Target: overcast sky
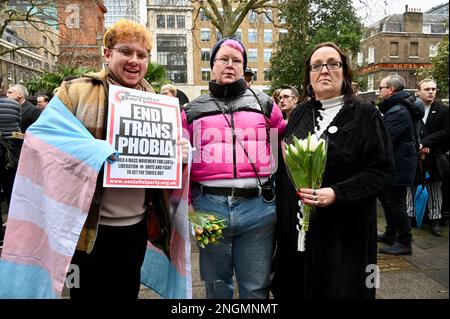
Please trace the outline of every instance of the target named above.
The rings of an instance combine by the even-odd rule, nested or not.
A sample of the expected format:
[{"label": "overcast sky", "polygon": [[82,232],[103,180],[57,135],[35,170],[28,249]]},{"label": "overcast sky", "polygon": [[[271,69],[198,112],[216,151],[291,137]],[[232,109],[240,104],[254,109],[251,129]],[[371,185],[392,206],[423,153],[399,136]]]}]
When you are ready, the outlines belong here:
[{"label": "overcast sky", "polygon": [[362,18],[365,25],[367,25],[377,21],[387,15],[394,14],[403,14],[405,10],[405,5],[408,5],[409,8],[420,8],[422,13],[438,5],[443,4],[449,2],[444,0],[353,0],[354,6],[358,15]]}]

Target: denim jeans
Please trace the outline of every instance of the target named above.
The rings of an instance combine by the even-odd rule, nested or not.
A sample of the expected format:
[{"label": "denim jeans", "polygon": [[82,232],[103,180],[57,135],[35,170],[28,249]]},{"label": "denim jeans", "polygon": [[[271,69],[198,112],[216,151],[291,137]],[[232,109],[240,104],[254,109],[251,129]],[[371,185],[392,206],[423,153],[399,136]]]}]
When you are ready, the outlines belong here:
[{"label": "denim jeans", "polygon": [[239,293],[239,298],[244,299],[254,298],[259,299],[267,298],[270,281],[269,278],[271,270],[276,213],[275,199],[266,203],[262,197],[242,198],[238,197],[214,195],[201,192],[198,186],[194,186],[192,190],[192,205],[196,210],[215,213],[227,221],[227,226],[223,231],[223,236],[217,244],[208,244],[205,249],[200,248],[200,276],[205,283],[207,298],[212,299],[233,299],[233,274],[235,274]]}]

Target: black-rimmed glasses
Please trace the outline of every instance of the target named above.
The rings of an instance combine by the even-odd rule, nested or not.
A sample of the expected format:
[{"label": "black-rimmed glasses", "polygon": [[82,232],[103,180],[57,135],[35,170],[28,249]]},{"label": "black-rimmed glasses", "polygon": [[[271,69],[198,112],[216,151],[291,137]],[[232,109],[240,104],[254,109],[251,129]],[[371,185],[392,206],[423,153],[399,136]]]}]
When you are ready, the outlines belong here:
[{"label": "black-rimmed glasses", "polygon": [[325,65],[329,71],[332,70],[336,70],[342,67],[343,66],[342,62],[341,62],[335,61],[337,62],[333,62],[322,64],[312,64],[309,66],[309,70],[312,72],[320,72]]}]

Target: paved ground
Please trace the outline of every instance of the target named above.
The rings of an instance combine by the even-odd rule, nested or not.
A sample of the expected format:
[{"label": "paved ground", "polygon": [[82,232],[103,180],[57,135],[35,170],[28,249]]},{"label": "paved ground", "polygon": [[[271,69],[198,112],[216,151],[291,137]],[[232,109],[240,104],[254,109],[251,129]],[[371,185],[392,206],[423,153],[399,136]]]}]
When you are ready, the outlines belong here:
[{"label": "paved ground", "polygon": [[[443,237],[436,237],[431,234],[429,225],[425,224],[421,229],[413,228],[413,254],[410,256],[394,256],[379,254],[378,259],[378,264],[380,268],[380,287],[377,291],[377,299],[449,299],[449,226],[443,227]],[[204,288],[199,276],[198,259],[199,251],[195,244],[193,244],[191,257],[192,269],[193,299],[203,299],[206,297]],[[143,299],[156,299],[160,298],[157,294],[142,285],[139,297]],[[384,217],[381,210],[379,210],[378,219],[378,229],[383,231],[385,223]],[[6,215],[4,215],[2,220],[6,221]]]},{"label": "paved ground", "polygon": [[[413,228],[413,254],[410,256],[395,256],[380,254],[378,256],[378,264],[380,268],[380,287],[377,291],[377,299],[449,299],[449,226],[443,227],[443,237],[437,237],[433,236],[430,231],[430,226],[425,224],[421,229]],[[202,299],[206,297],[202,281],[200,281],[198,265],[198,259],[199,251],[195,244],[193,244],[191,258],[192,267],[193,295],[193,299]],[[151,299],[160,298],[157,294],[142,285],[139,297],[145,299]],[[381,210],[379,210],[378,217],[378,230],[384,230],[385,222],[384,216]],[[379,243],[379,248],[383,245]]]}]

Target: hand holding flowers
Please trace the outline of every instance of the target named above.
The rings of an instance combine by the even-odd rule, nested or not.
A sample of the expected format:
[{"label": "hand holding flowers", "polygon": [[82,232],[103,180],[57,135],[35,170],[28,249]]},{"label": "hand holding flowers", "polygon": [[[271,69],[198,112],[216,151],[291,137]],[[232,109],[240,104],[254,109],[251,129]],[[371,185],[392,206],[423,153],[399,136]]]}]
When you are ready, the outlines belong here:
[{"label": "hand holding flowers", "polygon": [[217,215],[207,212],[195,211],[189,212],[188,218],[193,227],[194,232],[194,236],[196,240],[198,245],[202,248],[211,243],[214,244],[218,242],[218,239],[223,238],[222,229],[226,227],[224,219],[219,219]]},{"label": "hand holding flowers", "polygon": [[[309,134],[306,139],[300,140],[294,136],[293,140],[293,144],[286,144],[285,149],[285,159],[288,174],[297,192],[304,188],[311,189],[311,197],[308,198],[309,203],[317,202],[317,194],[315,190],[320,187],[324,173],[327,155],[327,145],[325,139],[319,139],[314,135]],[[312,207],[309,205],[301,205],[302,216],[299,217],[301,227],[299,237],[299,250],[304,251],[304,237],[309,227],[309,219]]]}]

